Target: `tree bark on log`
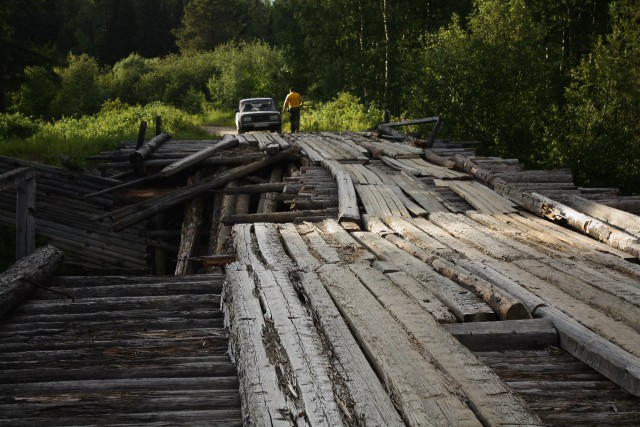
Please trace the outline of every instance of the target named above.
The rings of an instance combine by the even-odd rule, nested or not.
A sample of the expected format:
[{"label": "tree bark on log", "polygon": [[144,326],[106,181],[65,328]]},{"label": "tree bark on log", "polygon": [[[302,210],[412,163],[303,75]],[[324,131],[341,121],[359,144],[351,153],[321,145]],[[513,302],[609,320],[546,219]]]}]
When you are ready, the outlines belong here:
[{"label": "tree bark on log", "polygon": [[0,318],[4,316],[23,300],[36,286],[36,283],[44,281],[54,274],[62,263],[64,256],[62,251],[51,245],[47,245],[38,249],[33,253],[17,262],[3,273],[0,276]]},{"label": "tree bark on log", "polygon": [[226,134],[221,141],[210,147],[208,147],[198,152],[192,154],[165,167],[160,173],[161,176],[166,177],[170,177],[187,168],[204,160],[220,150],[232,148],[238,145],[238,139],[233,136]]},{"label": "tree bark on log", "polygon": [[576,195],[569,195],[564,198],[563,202],[571,208],[590,216],[619,228],[637,237],[640,237],[640,218],[637,216],[584,198]]},{"label": "tree bark on log", "polygon": [[130,162],[135,165],[139,164],[146,159],[156,150],[167,140],[172,136],[169,134],[164,133],[156,136],[146,143],[141,147],[131,154],[129,158]]},{"label": "tree bark on log", "polygon": [[181,188],[165,195],[148,201],[141,202],[111,213],[112,217],[117,216],[126,215],[114,223],[114,230],[118,231],[130,226],[171,207],[184,202],[200,195],[207,191],[218,188],[229,182],[243,177],[278,162],[286,159],[291,155],[297,153],[299,147],[292,147],[273,156],[267,156],[256,162],[234,168],[222,174],[205,178],[202,183],[189,188]]}]

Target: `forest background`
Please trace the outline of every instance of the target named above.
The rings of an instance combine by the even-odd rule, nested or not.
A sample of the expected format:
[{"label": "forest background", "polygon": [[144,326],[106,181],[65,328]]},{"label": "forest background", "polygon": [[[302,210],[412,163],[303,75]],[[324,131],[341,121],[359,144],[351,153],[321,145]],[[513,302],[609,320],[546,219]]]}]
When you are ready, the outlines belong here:
[{"label": "forest background", "polygon": [[479,154],[519,159],[531,168],[570,167],[579,186],[618,186],[626,194],[640,194],[640,2],[636,0],[393,0],[3,0],[0,6],[0,154],[35,159],[80,168],[87,149],[113,148],[118,141],[136,134],[139,120],[161,114],[166,130],[182,137],[199,133],[202,122],[229,122],[239,98],[266,95],[281,102],[292,85],[309,100],[303,114],[302,130],[360,130],[382,121],[383,110],[389,110],[395,119],[439,116],[445,121],[442,138],[482,141]]}]

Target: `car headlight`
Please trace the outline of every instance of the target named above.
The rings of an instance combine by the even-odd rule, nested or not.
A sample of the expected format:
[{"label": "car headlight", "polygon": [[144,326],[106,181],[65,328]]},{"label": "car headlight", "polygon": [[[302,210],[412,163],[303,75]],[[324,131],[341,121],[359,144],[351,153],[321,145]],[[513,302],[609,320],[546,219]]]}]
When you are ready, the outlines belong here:
[{"label": "car headlight", "polygon": [[252,120],[253,119],[249,116],[245,116],[241,118],[241,121],[244,122],[251,122]]},{"label": "car headlight", "polygon": [[276,121],[280,120],[280,116],[276,114],[277,115],[270,115],[270,121]]}]

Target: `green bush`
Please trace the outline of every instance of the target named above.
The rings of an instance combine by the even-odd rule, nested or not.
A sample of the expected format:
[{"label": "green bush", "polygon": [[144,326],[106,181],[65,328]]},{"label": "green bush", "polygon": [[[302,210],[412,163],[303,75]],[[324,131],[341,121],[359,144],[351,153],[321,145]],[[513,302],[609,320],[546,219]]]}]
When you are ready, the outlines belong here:
[{"label": "green bush", "polygon": [[0,142],[18,138],[27,138],[37,133],[40,128],[41,124],[40,122],[27,117],[20,113],[6,114],[0,113]]},{"label": "green bush", "polygon": [[53,117],[78,117],[82,115],[98,113],[106,97],[99,82],[100,78],[100,73],[98,64],[96,60],[85,54],[77,56],[70,54],[67,68],[57,70],[61,80],[60,86],[53,103]]},{"label": "green bush", "polygon": [[19,89],[11,94],[11,110],[30,116],[46,118],[51,117],[52,109],[52,104],[56,96],[58,90],[54,74],[43,67],[31,66],[25,68],[24,73],[24,80]]},{"label": "green bush", "polygon": [[358,97],[348,93],[343,92],[338,94],[334,100],[323,104],[314,105],[310,103],[305,103],[302,110],[301,119],[301,131],[341,131],[345,130],[362,131],[382,122],[384,114],[383,111],[373,104],[367,108],[363,105]]},{"label": "green bush", "polygon": [[119,99],[124,102],[133,105],[139,102],[136,88],[138,83],[144,75],[150,71],[150,61],[134,53],[114,65],[111,71],[102,76],[101,80],[102,84],[110,99]]}]

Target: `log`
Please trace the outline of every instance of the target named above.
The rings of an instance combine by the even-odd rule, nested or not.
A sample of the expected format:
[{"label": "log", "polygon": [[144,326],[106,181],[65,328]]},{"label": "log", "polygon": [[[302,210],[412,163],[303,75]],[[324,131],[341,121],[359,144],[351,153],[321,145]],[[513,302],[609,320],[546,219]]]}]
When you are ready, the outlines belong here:
[{"label": "log", "polygon": [[34,178],[37,176],[37,172],[33,169],[29,167],[21,167],[0,175],[0,191],[2,191],[11,188],[15,188],[22,182],[26,180]]},{"label": "log", "polygon": [[[262,193],[260,197],[257,209],[257,212],[264,213],[273,212],[277,211],[278,204],[278,200],[274,196],[273,192],[269,192],[265,193]],[[283,184],[282,181],[283,174],[282,167],[277,166],[272,169],[270,176],[269,183],[274,184]]]},{"label": "log", "polygon": [[147,127],[147,122],[143,120],[140,124],[139,131],[136,144],[136,149],[140,149],[143,145],[146,131]]},{"label": "log", "polygon": [[[299,188],[294,185],[283,183],[285,182],[269,182],[270,183],[244,185],[233,187],[228,187],[223,190],[224,194],[251,194],[277,192],[284,192],[285,187],[292,191]],[[296,194],[299,191],[295,191]]]},{"label": "log", "polygon": [[111,213],[112,216],[126,215],[114,223],[114,230],[118,231],[137,223],[171,207],[184,202],[200,195],[207,191],[221,187],[229,182],[243,177],[278,162],[289,158],[290,155],[297,153],[299,147],[292,147],[273,156],[267,156],[256,162],[234,168],[224,173],[205,178],[202,183],[188,188],[179,189],[168,194],[148,201],[141,202]]},{"label": "log", "polygon": [[350,175],[339,162],[331,161],[325,161],[323,166],[329,170],[338,185],[338,195],[339,199],[338,218],[338,222],[346,221],[353,222],[360,224],[361,220],[354,186]]},{"label": "log", "polygon": [[621,229],[621,230],[640,238],[640,218],[636,215],[631,214],[584,198],[576,195],[569,195],[564,198],[563,202],[571,208]]},{"label": "log", "polygon": [[302,210],[298,211],[276,212],[250,214],[238,215],[230,215],[222,218],[221,222],[226,225],[231,225],[243,223],[251,223],[264,222],[281,223],[292,222],[297,218],[303,218],[315,216],[320,216],[326,219],[326,218],[334,213],[332,209],[326,209],[322,210]]},{"label": "log", "polygon": [[[237,195],[231,194],[227,195],[225,194],[221,201],[220,211],[217,213],[215,227],[217,227],[217,232],[215,238],[215,246],[213,246],[213,250],[210,254],[222,255],[232,251],[233,245],[229,243],[231,232],[231,227],[225,224],[220,220],[224,217],[235,214],[236,208]],[[226,184],[226,188],[233,188],[237,186],[237,181],[232,181]]]},{"label": "log", "polygon": [[473,275],[464,269],[428,252],[412,243],[392,234],[388,234],[385,238],[412,255],[417,257],[430,265],[435,271],[474,293],[490,306],[499,317],[503,320],[516,320],[529,319],[532,317],[522,303],[508,294],[496,288],[490,283]]},{"label": "log", "polygon": [[64,257],[63,252],[51,245],[47,245],[40,248],[28,256],[23,258],[17,262],[0,275],[0,317],[3,317],[22,301],[31,291],[37,287],[36,283],[43,282],[55,273],[62,263]]},{"label": "log", "polygon": [[156,150],[167,140],[172,136],[169,134],[164,133],[156,136],[142,146],[130,155],[129,159],[132,164],[137,165],[141,163],[146,159]]},{"label": "log", "polygon": [[223,149],[233,148],[238,145],[238,139],[228,134],[224,136],[222,140],[214,145],[192,154],[168,166],[161,170],[160,175],[164,177],[172,176],[185,169],[202,161],[217,152]]},{"label": "log", "polygon": [[[113,192],[120,189],[129,188],[134,187],[140,184],[155,180],[161,176],[159,173],[152,173],[154,174],[147,175],[138,179],[119,184],[112,187],[108,188],[92,193],[84,195],[85,199],[91,198],[96,196]],[[109,214],[94,218],[97,219],[104,218],[110,215]]]},{"label": "log", "polygon": [[554,325],[560,337],[560,344],[562,348],[635,396],[640,396],[640,358],[619,347],[590,330],[560,310],[546,304],[543,300],[527,290],[519,284],[487,266],[475,261],[469,261],[462,264],[468,269],[486,280],[490,281],[496,286],[513,295],[524,303],[527,308],[535,318],[544,318],[550,320]]},{"label": "log", "polygon": [[437,116],[433,116],[435,117],[429,117],[425,118],[408,120],[399,122],[389,122],[384,124],[385,126],[392,127],[406,126],[420,124],[437,122],[441,119]]}]

